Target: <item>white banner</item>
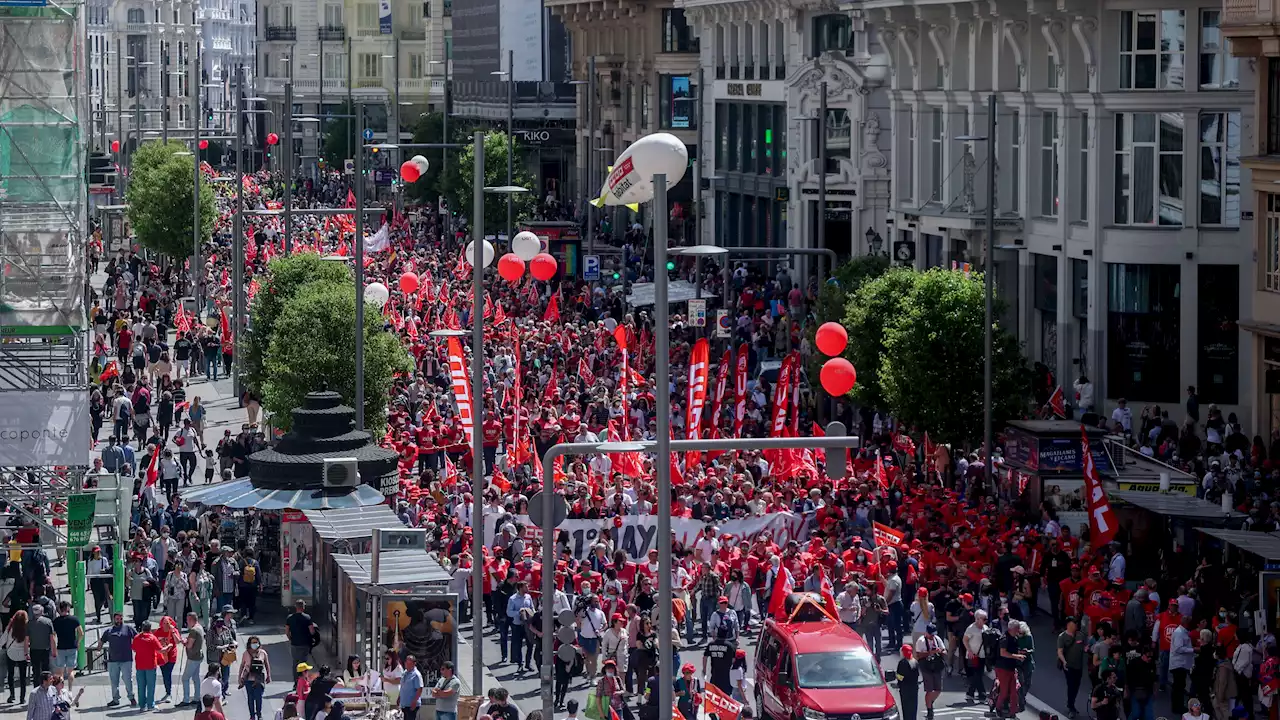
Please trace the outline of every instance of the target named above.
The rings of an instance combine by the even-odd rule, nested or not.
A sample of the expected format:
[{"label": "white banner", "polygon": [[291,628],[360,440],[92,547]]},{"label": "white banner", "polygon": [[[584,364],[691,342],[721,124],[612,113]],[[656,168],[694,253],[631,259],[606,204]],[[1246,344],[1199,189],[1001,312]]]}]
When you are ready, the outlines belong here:
[{"label": "white banner", "polygon": [[91,444],[89,405],[89,391],[14,391],[0,393],[0,406],[4,410],[0,415],[0,466],[90,466]]},{"label": "white banner", "polygon": [[[627,552],[631,560],[645,559],[650,548],[656,548],[657,516],[651,515],[635,516],[624,516],[621,529],[614,529],[613,519],[568,519],[556,528],[567,535],[568,546],[576,559],[585,559],[605,528],[615,531],[615,542],[618,548]],[[810,516],[785,512],[739,519],[730,519],[715,524],[721,535],[732,535],[735,543],[753,543],[761,534],[768,532],[772,541],[781,547],[791,540],[803,541],[807,539]],[[686,518],[671,518],[671,527],[677,541],[688,547],[692,547],[699,533],[707,525],[703,521]],[[485,543],[491,546],[495,536],[497,515],[485,515]],[[517,520],[526,527],[526,538],[538,532],[536,528],[531,528],[528,516],[517,516]]]}]

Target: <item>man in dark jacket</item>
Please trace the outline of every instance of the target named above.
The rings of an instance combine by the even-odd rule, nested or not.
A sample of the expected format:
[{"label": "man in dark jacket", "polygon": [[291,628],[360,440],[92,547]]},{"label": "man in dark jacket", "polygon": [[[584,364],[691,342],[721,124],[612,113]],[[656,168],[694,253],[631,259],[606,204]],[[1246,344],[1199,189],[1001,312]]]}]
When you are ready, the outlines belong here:
[{"label": "man in dark jacket", "polygon": [[1145,605],[1148,599],[1148,591],[1144,588],[1140,588],[1130,599],[1126,605],[1124,613],[1124,635],[1135,634],[1139,637],[1145,638],[1149,635]]}]

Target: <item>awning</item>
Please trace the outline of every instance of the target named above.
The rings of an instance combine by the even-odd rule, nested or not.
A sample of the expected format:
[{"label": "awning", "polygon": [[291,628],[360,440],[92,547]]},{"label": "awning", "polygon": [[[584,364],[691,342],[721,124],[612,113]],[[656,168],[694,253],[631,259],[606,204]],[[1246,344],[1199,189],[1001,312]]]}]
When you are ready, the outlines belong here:
[{"label": "awning", "polygon": [[1244,552],[1259,556],[1265,561],[1273,561],[1280,560],[1280,533],[1271,533],[1252,531],[1209,528],[1196,528],[1199,532],[1222,541]]},{"label": "awning", "polygon": [[[450,581],[451,575],[426,553],[419,550],[386,552],[380,553],[380,586],[413,586],[426,584],[443,585]],[[333,554],[333,560],[342,572],[356,585],[369,585],[371,581],[369,569],[372,565],[372,554],[349,555],[343,554]]]},{"label": "awning", "polygon": [[362,484],[348,492],[340,494],[330,494],[318,489],[274,489],[254,487],[249,477],[233,481],[190,488],[181,493],[183,500],[188,503],[237,509],[280,510],[284,509],[307,510],[321,510],[337,508],[351,508],[381,504],[386,500],[383,494],[373,487]]},{"label": "awning", "polygon": [[1199,498],[1181,493],[1169,493],[1134,491],[1110,491],[1109,495],[1126,503],[1169,517],[1209,520],[1242,520],[1244,515],[1234,510],[1224,511],[1219,504],[1211,503]]},{"label": "awning", "polygon": [[386,504],[359,507],[322,510],[305,510],[304,515],[322,540],[330,543],[341,540],[366,539],[371,538],[374,529],[397,529],[403,527],[403,523]]}]

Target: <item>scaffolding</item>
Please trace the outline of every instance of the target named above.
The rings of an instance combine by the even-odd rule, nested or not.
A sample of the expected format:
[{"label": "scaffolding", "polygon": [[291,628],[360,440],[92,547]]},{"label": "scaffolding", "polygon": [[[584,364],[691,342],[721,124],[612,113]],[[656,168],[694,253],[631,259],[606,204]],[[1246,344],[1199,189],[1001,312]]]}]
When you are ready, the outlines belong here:
[{"label": "scaffolding", "polygon": [[48,429],[60,421],[73,431],[54,442],[41,441],[21,447],[0,442],[0,494],[40,526],[43,544],[65,546],[66,533],[52,524],[48,508],[82,488],[91,452],[87,422],[77,422],[81,407],[88,409],[87,273],[86,78],[86,32],[83,2],[52,0],[0,0],[0,311],[0,405],[27,422],[44,422]]}]

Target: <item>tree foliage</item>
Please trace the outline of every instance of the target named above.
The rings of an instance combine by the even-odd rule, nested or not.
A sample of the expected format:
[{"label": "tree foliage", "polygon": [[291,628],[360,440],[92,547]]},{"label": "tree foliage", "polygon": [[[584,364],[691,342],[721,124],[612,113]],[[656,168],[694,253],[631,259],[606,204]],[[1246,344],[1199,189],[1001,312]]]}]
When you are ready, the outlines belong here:
[{"label": "tree foliage", "polygon": [[355,109],[351,104],[344,101],[337,114],[345,117],[321,118],[325,132],[322,151],[323,158],[330,168],[341,169],[344,165],[344,161],[349,158],[354,159],[355,146],[352,140],[352,117],[355,113]]},{"label": "tree foliage", "polygon": [[[264,364],[263,404],[281,426],[288,430],[292,409],[301,405],[306,394],[325,387],[340,394],[346,403],[353,404],[355,392],[355,291],[353,282],[320,281],[305,284],[286,302],[274,324]],[[412,368],[411,358],[395,335],[384,331],[382,315],[370,308],[364,316],[364,425],[379,436],[385,431],[388,396],[395,374]]]},{"label": "tree foliage", "polygon": [[[150,250],[172,258],[186,258],[193,254],[193,226],[192,185],[194,180],[195,160],[192,155],[177,155],[187,150],[181,142],[163,143],[156,141],[142,144],[133,156],[126,197],[128,204],[128,218],[140,245]],[[200,188],[200,225],[202,242],[211,239],[215,215],[214,191],[206,182]]]},{"label": "tree foliage", "polygon": [[[444,148],[423,148],[412,152],[406,151],[406,160],[413,155],[422,155],[427,158],[429,165],[428,171],[418,181],[405,185],[407,197],[419,202],[434,204],[440,195],[446,195],[444,178]],[[445,137],[443,113],[433,112],[421,115],[413,128],[413,144],[457,142],[466,136],[466,128],[458,121],[449,128],[449,136]],[[458,164],[459,149],[449,149],[449,165]]]},{"label": "tree foliage", "polygon": [[[980,440],[983,426],[984,352],[984,289],[981,274],[966,278],[963,272],[935,269],[922,273],[903,269],[892,271],[862,286],[850,301],[846,321],[850,336],[851,353],[863,359],[855,361],[862,393],[877,400],[903,424],[927,429],[936,441],[961,443]],[[997,425],[1025,411],[1030,387],[1030,374],[1015,337],[997,325],[993,334],[993,417]],[[874,359],[866,357],[880,348]]]},{"label": "tree foliage", "polygon": [[[459,153],[451,153],[448,183],[445,194],[451,209],[473,220],[474,146],[468,146]],[[508,185],[507,170],[507,135],[503,132],[492,132],[484,136],[484,177],[486,187],[503,186]],[[514,143],[515,159],[511,184],[529,189],[531,192],[514,194],[513,223],[518,223],[532,215],[537,202],[537,190],[532,177],[519,162],[520,144]],[[485,195],[484,234],[506,233],[506,195],[490,193]]]},{"label": "tree foliage", "polygon": [[353,283],[351,269],[344,263],[326,261],[314,253],[299,253],[286,257],[276,257],[269,263],[266,277],[250,308],[251,328],[243,345],[243,367],[247,386],[261,392],[266,380],[265,362],[275,325],[285,307],[298,293],[301,288],[311,283]]}]

